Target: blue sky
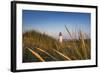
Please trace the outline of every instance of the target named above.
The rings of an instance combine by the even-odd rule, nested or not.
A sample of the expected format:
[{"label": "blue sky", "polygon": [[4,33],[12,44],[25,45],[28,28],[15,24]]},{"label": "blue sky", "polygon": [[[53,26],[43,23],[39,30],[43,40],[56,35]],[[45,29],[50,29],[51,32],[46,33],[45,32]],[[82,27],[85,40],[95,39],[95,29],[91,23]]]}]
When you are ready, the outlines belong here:
[{"label": "blue sky", "polygon": [[71,33],[72,33],[76,32],[74,31],[77,30],[77,32],[81,29],[83,32],[89,35],[90,33],[90,29],[91,25],[90,27],[91,22],[90,24],[91,20],[90,22],[91,17],[90,13],[84,13],[68,12],[63,12],[47,11],[43,11],[27,10],[23,10],[22,22],[23,26],[23,32],[25,32],[33,29],[38,31],[47,33],[49,35],[55,37],[53,38],[58,38],[59,32],[62,32],[63,33],[63,37],[66,38],[70,38],[68,34],[65,29],[65,25],[66,25],[68,29],[69,29]]}]

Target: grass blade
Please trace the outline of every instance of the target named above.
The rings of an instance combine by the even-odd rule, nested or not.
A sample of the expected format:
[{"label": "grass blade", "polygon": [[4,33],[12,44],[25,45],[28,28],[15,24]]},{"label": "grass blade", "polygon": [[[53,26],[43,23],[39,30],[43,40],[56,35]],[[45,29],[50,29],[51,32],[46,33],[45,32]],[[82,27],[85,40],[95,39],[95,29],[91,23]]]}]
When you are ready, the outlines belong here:
[{"label": "grass blade", "polygon": [[37,53],[29,48],[27,48],[29,51],[41,61],[44,62],[45,60]]},{"label": "grass blade", "polygon": [[63,57],[68,60],[71,60],[69,57],[56,50],[53,49],[54,51]]},{"label": "grass blade", "polygon": [[49,56],[55,60],[58,60],[56,58],[51,55],[47,52],[39,48],[35,48],[37,49]]}]

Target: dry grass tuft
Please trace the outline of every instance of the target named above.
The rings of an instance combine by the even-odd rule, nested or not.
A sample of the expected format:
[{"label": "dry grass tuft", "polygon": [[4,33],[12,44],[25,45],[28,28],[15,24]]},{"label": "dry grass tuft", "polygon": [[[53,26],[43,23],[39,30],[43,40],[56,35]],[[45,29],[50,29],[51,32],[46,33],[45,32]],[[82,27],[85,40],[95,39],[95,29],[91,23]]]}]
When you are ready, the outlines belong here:
[{"label": "dry grass tuft", "polygon": [[[62,44],[57,41],[59,40],[57,40],[52,37],[47,35],[40,32],[38,32],[34,30],[23,33],[23,62],[36,62],[51,61],[57,61],[72,60],[83,60],[90,59],[91,57],[91,46],[90,48],[91,39],[88,38],[88,40],[85,34],[81,31],[74,33],[79,35],[78,39],[72,39],[75,38],[67,27],[65,26],[66,31],[67,33],[65,34],[69,34],[69,35],[71,39],[66,41],[63,41]],[[27,47],[28,49],[28,50],[26,49]]]}]

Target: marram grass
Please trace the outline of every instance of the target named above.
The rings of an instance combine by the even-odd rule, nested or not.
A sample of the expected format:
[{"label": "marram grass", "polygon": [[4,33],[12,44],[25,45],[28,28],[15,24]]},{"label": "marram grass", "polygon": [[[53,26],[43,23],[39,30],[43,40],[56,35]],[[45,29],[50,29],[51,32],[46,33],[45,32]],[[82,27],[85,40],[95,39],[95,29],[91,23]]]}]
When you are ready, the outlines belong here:
[{"label": "marram grass", "polygon": [[79,35],[78,39],[72,39],[75,38],[72,34],[69,29],[65,26],[66,31],[66,35],[69,35],[71,39],[66,41],[64,41],[61,43],[59,43],[59,41],[50,36],[48,36],[48,35],[34,30],[28,31],[24,33],[23,34],[23,60],[24,64],[26,62],[42,62],[46,61],[44,62],[51,61],[63,61],[78,60],[86,60],[91,58],[91,46],[90,48],[91,39],[87,38],[89,39],[86,39],[85,34],[86,33],[84,33],[81,31],[80,31],[76,33],[75,34],[79,33],[77,34]]}]

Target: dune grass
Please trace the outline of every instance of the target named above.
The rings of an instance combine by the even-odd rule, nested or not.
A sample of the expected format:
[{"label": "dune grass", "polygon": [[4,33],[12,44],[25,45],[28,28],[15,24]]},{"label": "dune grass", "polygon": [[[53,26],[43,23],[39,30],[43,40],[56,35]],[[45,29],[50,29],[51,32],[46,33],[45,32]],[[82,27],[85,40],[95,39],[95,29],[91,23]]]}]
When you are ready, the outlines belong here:
[{"label": "dune grass", "polygon": [[[71,39],[66,41],[64,41],[61,43],[59,43],[59,41],[48,35],[34,30],[25,32],[24,34],[23,32],[23,62],[35,62],[50,61],[58,61],[73,60],[86,60],[91,58],[91,49],[90,45],[91,41],[88,37],[88,40],[85,36],[85,35],[86,34],[81,31],[77,32],[76,34],[78,33],[79,36],[78,39],[72,39],[74,38],[72,34],[69,29],[65,26],[66,32],[66,36],[68,33]],[[32,50],[35,54],[33,56],[32,52]],[[40,61],[39,59],[40,57]],[[28,49],[29,48],[31,49]]]}]

